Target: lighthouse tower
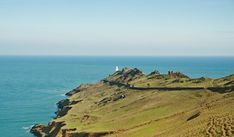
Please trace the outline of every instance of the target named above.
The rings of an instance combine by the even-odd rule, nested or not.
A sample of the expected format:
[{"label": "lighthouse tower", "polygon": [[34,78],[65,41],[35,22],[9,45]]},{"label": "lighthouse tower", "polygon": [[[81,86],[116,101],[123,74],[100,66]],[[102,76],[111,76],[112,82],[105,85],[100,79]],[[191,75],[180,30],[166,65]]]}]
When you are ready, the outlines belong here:
[{"label": "lighthouse tower", "polygon": [[115,70],[118,71],[119,71],[119,67],[117,65]]}]

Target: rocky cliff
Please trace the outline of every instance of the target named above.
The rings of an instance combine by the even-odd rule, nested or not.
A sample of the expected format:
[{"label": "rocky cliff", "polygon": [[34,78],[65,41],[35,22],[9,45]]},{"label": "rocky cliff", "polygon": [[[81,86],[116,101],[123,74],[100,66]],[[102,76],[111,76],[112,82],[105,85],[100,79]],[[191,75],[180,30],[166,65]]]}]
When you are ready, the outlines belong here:
[{"label": "rocky cliff", "polygon": [[229,76],[217,79],[207,78],[199,78],[193,79],[179,72],[170,71],[166,74],[161,74],[157,70],[147,75],[138,69],[125,68],[112,74],[106,78],[95,84],[83,84],[67,93],[67,99],[62,100],[57,103],[58,109],[56,112],[56,117],[46,125],[36,124],[31,128],[31,133],[39,137],[89,137],[112,136],[128,137],[137,136],[141,137],[160,136],[195,136],[230,136],[234,135],[234,113],[233,109],[234,103],[234,89],[233,87],[234,75]]}]

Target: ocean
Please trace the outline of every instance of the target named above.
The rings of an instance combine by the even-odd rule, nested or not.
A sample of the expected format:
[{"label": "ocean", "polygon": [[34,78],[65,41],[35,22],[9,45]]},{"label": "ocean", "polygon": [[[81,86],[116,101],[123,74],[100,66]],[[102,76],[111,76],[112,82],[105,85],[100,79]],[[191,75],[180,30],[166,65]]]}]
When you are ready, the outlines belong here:
[{"label": "ocean", "polygon": [[33,137],[29,132],[30,126],[36,123],[41,123],[46,124],[55,116],[54,112],[56,111],[56,102],[65,98],[65,93],[78,86],[82,83],[94,83],[102,79],[115,71],[115,67],[119,65],[119,68],[128,67],[136,67],[142,70],[147,74],[154,70],[158,70],[162,73],[167,73],[168,70],[179,71],[184,73],[193,78],[197,78],[203,76],[215,78],[229,75],[234,73],[234,57],[95,57],[75,56],[65,57],[59,56],[55,57],[37,56],[0,56],[0,124],[1,122],[0,129],[1,137]]}]

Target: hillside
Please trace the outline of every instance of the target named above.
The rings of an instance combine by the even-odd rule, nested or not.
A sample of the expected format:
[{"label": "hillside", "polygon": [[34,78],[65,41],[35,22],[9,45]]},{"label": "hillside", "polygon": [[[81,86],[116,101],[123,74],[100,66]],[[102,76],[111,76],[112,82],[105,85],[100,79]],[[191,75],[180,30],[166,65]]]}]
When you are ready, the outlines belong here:
[{"label": "hillside", "polygon": [[176,137],[206,136],[210,137],[223,136],[233,136],[234,134],[234,75],[216,79],[208,78],[204,77],[195,79],[190,78],[184,74],[177,72],[169,71],[168,74],[160,74],[157,70],[147,75],[137,69],[125,68],[114,73],[106,78],[95,84],[83,84],[66,94],[68,98],[57,103],[58,107],[57,116],[47,125],[35,124],[31,131],[35,136],[66,137],[97,137],[101,136],[114,137]]}]

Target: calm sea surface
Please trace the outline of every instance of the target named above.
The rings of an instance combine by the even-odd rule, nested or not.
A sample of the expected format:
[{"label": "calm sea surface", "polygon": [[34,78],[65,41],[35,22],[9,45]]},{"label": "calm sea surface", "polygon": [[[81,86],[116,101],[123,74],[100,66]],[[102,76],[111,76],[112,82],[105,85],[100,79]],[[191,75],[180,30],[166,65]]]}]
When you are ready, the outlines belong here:
[{"label": "calm sea surface", "polygon": [[131,67],[136,67],[142,70],[146,73],[156,70],[165,73],[169,70],[180,71],[194,78],[197,77],[206,76],[215,78],[225,76],[234,73],[234,57],[18,57],[2,56],[0,59],[0,125],[0,132],[2,137],[33,137],[28,132],[30,126],[36,123],[42,123],[46,124],[50,119],[52,119],[56,110],[56,102],[66,97],[63,94],[83,83],[93,83],[114,72],[116,64],[121,68],[126,66]]}]

